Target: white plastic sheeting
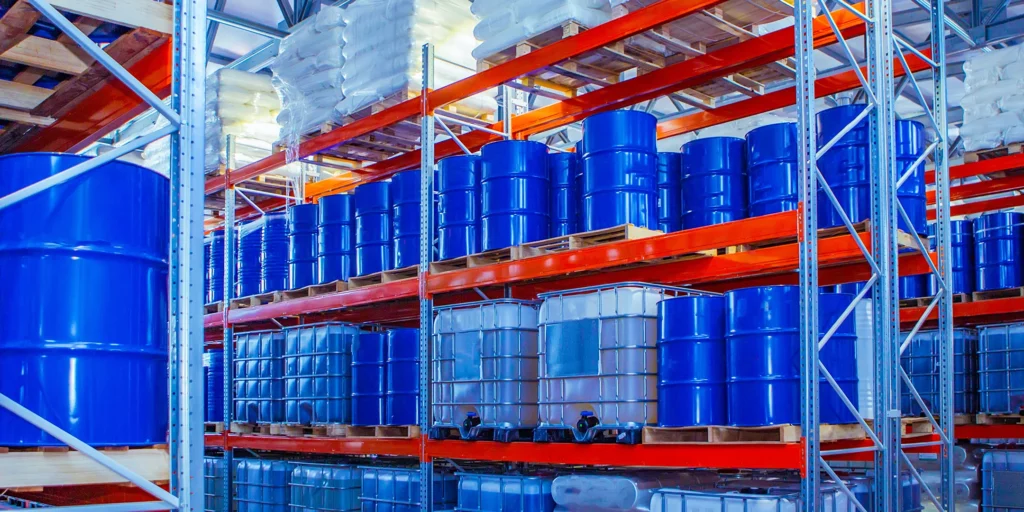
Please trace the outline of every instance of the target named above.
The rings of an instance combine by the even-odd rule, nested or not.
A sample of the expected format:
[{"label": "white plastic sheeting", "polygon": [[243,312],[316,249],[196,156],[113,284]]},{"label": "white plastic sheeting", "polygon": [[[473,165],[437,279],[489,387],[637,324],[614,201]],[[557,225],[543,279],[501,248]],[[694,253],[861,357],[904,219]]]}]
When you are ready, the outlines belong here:
[{"label": "white plastic sheeting", "polygon": [[1020,47],[1012,47],[980,54],[964,63],[966,94],[960,102],[965,115],[960,134],[963,138],[965,150],[970,151],[995,148],[1007,144],[1024,141],[1024,60]]},{"label": "white plastic sheeting", "polygon": [[476,0],[470,10],[479,19],[472,33],[480,43],[471,53],[476,60],[482,60],[534,36],[560,26],[567,21],[575,21],[589,28],[605,23],[612,18],[611,7],[608,0]]}]

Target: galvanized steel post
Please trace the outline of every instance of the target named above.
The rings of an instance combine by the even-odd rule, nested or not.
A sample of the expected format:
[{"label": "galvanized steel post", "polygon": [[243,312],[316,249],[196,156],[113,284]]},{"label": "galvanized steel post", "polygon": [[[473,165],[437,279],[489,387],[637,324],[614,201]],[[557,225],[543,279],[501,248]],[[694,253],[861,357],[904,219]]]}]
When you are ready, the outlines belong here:
[{"label": "galvanized steel post", "polygon": [[422,50],[422,100],[420,148],[421,146],[420,224],[419,300],[420,308],[419,351],[419,422],[421,433],[420,456],[420,498],[421,510],[429,512],[432,508],[433,499],[432,494],[433,463],[426,450],[426,437],[431,425],[431,369],[432,299],[427,292],[427,278],[432,257],[433,235],[433,199],[435,123],[432,109],[427,101],[429,90],[433,89],[434,79],[434,49],[432,44],[426,43]]},{"label": "galvanized steel post", "polygon": [[[236,213],[236,200],[235,187],[229,184],[224,191],[224,240],[225,246],[224,255],[224,284],[222,313],[223,337],[223,389],[221,398],[224,402],[222,422],[226,433],[230,427],[234,409],[232,400],[234,380],[233,343],[233,327],[229,320],[229,306],[235,294],[235,286],[237,247],[237,233],[235,225]],[[225,445],[223,455],[225,470],[221,491],[223,508],[220,512],[232,512],[233,460],[232,449]],[[227,135],[225,147],[226,157],[225,175],[226,179],[236,167],[235,152],[235,139],[233,135]]]}]

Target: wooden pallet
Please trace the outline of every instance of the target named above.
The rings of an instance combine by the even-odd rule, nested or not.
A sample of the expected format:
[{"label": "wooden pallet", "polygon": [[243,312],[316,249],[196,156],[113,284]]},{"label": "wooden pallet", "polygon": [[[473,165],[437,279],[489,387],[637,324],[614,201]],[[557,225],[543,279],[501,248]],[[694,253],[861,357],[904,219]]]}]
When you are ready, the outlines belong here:
[{"label": "wooden pallet", "polygon": [[[917,417],[905,417],[901,419],[901,431],[903,435],[926,434],[934,433],[934,424],[925,417],[919,416]],[[974,420],[974,416],[967,414],[956,414],[954,417],[954,425],[962,425],[971,424]],[[939,422],[938,417],[934,421]],[[871,420],[868,425],[872,425]]]},{"label": "wooden pallet", "polygon": [[[695,427],[645,427],[643,431],[643,444],[696,444],[719,443],[792,443],[801,440],[802,432],[800,425],[787,424],[774,426],[756,427],[737,427],[717,426]],[[843,440],[858,440],[866,438],[866,433],[859,424],[844,424],[842,425],[820,425],[819,440],[825,442]]]},{"label": "wooden pallet", "polygon": [[1021,153],[1024,148],[1024,143],[1013,143],[1001,147],[990,149],[965,152],[964,157],[964,163],[972,163],[984,160],[1006,156]]},{"label": "wooden pallet", "polygon": [[223,302],[215,302],[217,303],[204,304],[204,314],[211,314],[223,312],[224,304]]},{"label": "wooden pallet", "polygon": [[252,434],[271,435],[271,431],[274,425],[270,424],[256,424],[248,423],[232,422],[230,426],[230,432],[238,434]]},{"label": "wooden pallet", "polygon": [[397,269],[384,271],[357,277],[352,277],[348,282],[348,289],[355,289],[367,286],[391,282],[411,278],[416,278],[419,274],[419,266],[415,265]]},{"label": "wooden pallet", "polygon": [[270,435],[279,435],[291,437],[346,437],[348,429],[353,428],[347,425],[339,424],[313,425],[303,425],[271,424],[270,429]]},{"label": "wooden pallet", "polygon": [[997,290],[981,291],[972,292],[972,301],[976,302],[986,300],[1006,298],[1011,298],[1024,296],[1024,287],[1017,287]]},{"label": "wooden pallet", "polygon": [[231,302],[230,309],[240,309],[259,306],[275,302],[279,302],[284,299],[283,292],[279,291],[259,294],[233,299]]},{"label": "wooden pallet", "polygon": [[1009,425],[1015,425],[1024,424],[1024,413],[1019,414],[979,414],[975,416],[975,420],[976,424],[987,425],[996,425],[1000,424]]},{"label": "wooden pallet", "polygon": [[[899,301],[900,307],[926,307],[932,302],[932,297],[918,297],[920,298],[902,299]],[[961,293],[959,294],[952,294],[952,301],[954,304],[958,303],[971,302],[972,295]]]},{"label": "wooden pallet", "polygon": [[342,280],[338,280],[329,283],[312,285],[302,288],[280,292],[280,300],[289,300],[297,298],[310,297],[345,291],[348,289],[348,283]]},{"label": "wooden pallet", "polygon": [[395,439],[418,439],[420,436],[420,430],[418,426],[349,426],[347,430],[347,437],[352,438],[372,438]]},{"label": "wooden pallet", "polygon": [[223,422],[205,422],[204,425],[204,433],[212,433],[219,434],[224,432],[224,428],[225,426]]},{"label": "wooden pallet", "polygon": [[[0,489],[17,489],[22,492],[38,492],[47,487],[68,485],[110,484],[125,483],[125,479],[107,470],[82,453],[64,446],[34,448],[22,447],[0,447]],[[141,447],[105,447],[96,449],[150,481],[164,482],[168,479],[169,458],[166,444]]]},{"label": "wooden pallet", "polygon": [[512,260],[512,248],[502,248],[450,259],[430,263],[430,270],[431,274],[436,274],[461,269],[479,267]]}]

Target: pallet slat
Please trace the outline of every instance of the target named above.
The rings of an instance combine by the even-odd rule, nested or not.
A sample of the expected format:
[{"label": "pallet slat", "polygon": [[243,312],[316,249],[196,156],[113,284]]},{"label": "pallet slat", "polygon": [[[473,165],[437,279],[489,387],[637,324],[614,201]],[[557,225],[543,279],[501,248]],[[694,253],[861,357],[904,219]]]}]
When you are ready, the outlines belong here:
[{"label": "pallet slat", "polygon": [[[127,480],[101,466],[83,453],[62,447],[62,451],[27,451],[17,450],[0,451],[0,489],[11,488],[49,487],[54,486],[122,483]],[[146,479],[152,481],[168,481],[170,462],[166,447],[150,447],[126,449],[103,450],[104,454]]]},{"label": "pallet slat", "polygon": [[[798,442],[802,436],[800,425],[785,425],[758,427],[737,427],[717,426],[695,427],[645,427],[643,433],[643,444],[683,444],[732,443],[787,443]],[[825,442],[844,440],[859,440],[867,437],[862,427],[858,424],[845,424],[841,425],[820,425],[819,440]]]}]

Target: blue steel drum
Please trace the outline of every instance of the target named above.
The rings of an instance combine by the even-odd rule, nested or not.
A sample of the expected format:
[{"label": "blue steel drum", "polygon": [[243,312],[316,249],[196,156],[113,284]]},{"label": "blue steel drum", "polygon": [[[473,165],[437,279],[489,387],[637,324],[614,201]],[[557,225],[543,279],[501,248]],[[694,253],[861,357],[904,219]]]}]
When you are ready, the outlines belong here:
[{"label": "blue steel drum", "polygon": [[[898,212],[898,228],[909,233],[919,233],[923,234],[927,232],[925,169],[925,162],[921,162],[897,190],[897,196],[911,223],[909,227]],[[903,175],[923,153],[925,146],[923,125],[919,122],[906,120],[896,120],[894,138],[896,150],[896,159],[895,180],[899,180]]]},{"label": "blue steel drum", "polygon": [[420,188],[421,174],[419,170],[400,172],[392,177],[390,185],[390,194],[392,201],[392,228],[393,238],[392,253],[393,259],[392,268],[401,268],[420,264]]},{"label": "blue steel drum", "polygon": [[373,182],[363,184],[356,188],[354,195],[356,228],[355,261],[355,276],[362,276],[392,269],[392,258],[391,253],[392,239],[391,200],[388,182]]},{"label": "blue steel drum", "polygon": [[796,123],[789,122],[762,126],[749,131],[746,136],[749,216],[753,217],[797,209],[799,175],[797,129]]},{"label": "blue steel drum", "polygon": [[348,194],[338,194],[321,197],[319,201],[319,211],[317,241],[318,276],[317,283],[323,284],[341,280],[346,281],[354,275],[355,253],[355,228],[353,196]]},{"label": "blue steel drum", "polygon": [[419,384],[419,329],[401,328],[388,331],[386,370],[387,383],[386,388],[385,419],[384,424],[398,426],[418,424]]},{"label": "blue steel drum", "polygon": [[581,162],[583,151],[582,147],[583,143],[582,139],[574,145],[578,164],[576,170],[575,180],[576,208],[577,215],[576,218],[576,226],[575,231],[580,232],[584,231],[585,220],[584,215],[583,170],[583,166]]},{"label": "blue steel drum", "polygon": [[364,332],[355,338],[352,355],[352,424],[360,426],[375,426],[384,425],[385,410],[386,376],[387,333],[379,332]]},{"label": "blue steel drum", "polygon": [[[856,348],[857,338],[855,317],[852,311],[839,326],[819,353],[819,359],[855,408],[859,406],[858,393],[858,380],[856,358]],[[843,424],[857,422],[854,414],[845,406],[839,395],[823,376],[819,376],[819,421],[824,424]],[[831,328],[854,299],[854,295],[833,293],[820,293],[818,300],[818,322],[819,340]],[[791,307],[800,308],[797,303]]]},{"label": "blue steel drum", "polygon": [[205,415],[205,422],[224,422],[224,367],[223,350],[215,349],[204,353],[203,361],[204,365]]},{"label": "blue steel drum", "polygon": [[287,213],[289,248],[288,256],[289,272],[289,289],[297,289],[315,284],[318,276],[317,265],[317,241],[318,207],[315,203],[293,205],[288,208]]},{"label": "blue steel drum", "polygon": [[975,262],[976,290],[985,291],[1019,287],[1023,285],[1021,276],[1022,256],[1022,229],[1021,224],[1024,219],[1020,213],[1006,212],[986,214],[974,220]]},{"label": "blue steel drum", "polygon": [[480,252],[480,236],[479,232],[480,212],[480,157],[471,155],[460,155],[442,159],[438,163],[437,182],[438,196],[438,247],[440,260],[456,258]]},{"label": "blue steel drum", "polygon": [[206,304],[210,303],[209,297],[210,289],[210,281],[209,268],[211,264],[211,250],[212,241],[211,237],[206,237],[204,240],[204,262],[203,266],[204,272],[204,300]]},{"label": "blue steel drum", "polygon": [[547,238],[549,233],[550,213],[549,181],[547,167],[547,146],[538,142],[514,140],[491,142],[482,148],[481,197],[481,250],[485,251],[509,247]]},{"label": "blue steel drum", "polygon": [[[870,215],[870,160],[868,138],[869,124],[867,116],[818,159],[818,166],[823,176],[850,220],[854,223],[867,219]],[[835,107],[817,113],[817,148],[822,148],[861,113],[867,105],[858,104]],[[825,228],[843,225],[841,216],[824,191],[819,189],[818,204],[818,228]]]},{"label": "blue steel drum", "polygon": [[644,228],[657,229],[658,222],[657,201],[657,170],[656,119],[653,115],[637,110],[616,110],[593,115],[584,121],[581,159],[583,170],[583,203],[584,231],[596,230],[630,223]]},{"label": "blue steel drum", "polygon": [[[975,291],[975,251],[973,227],[971,221],[965,220],[952,220],[950,224],[950,242],[951,274],[947,283],[951,288],[952,294],[970,294]],[[928,296],[934,296],[937,292],[937,283],[934,276],[928,276]],[[934,224],[929,224],[929,230],[931,249],[935,249]]]},{"label": "blue steel drum", "polygon": [[556,152],[547,154],[547,159],[550,178],[550,194],[551,198],[550,211],[551,216],[549,236],[554,237],[568,235],[576,232],[577,219],[578,213],[576,209],[576,192],[577,157],[575,153],[567,152]]},{"label": "blue steel drum", "polygon": [[722,425],[726,423],[726,384],[725,299],[720,296],[693,295],[661,300],[658,306],[658,425],[665,427],[676,427]]},{"label": "blue steel drum", "polygon": [[265,214],[261,240],[261,272],[259,294],[289,289],[289,257],[288,217],[285,212]]},{"label": "blue steel drum", "polygon": [[682,229],[688,229],[717,224],[746,218],[747,214],[746,203],[744,153],[744,139],[730,137],[710,137],[689,142],[682,146],[681,166]]},{"label": "blue steel drum", "polygon": [[769,286],[729,291],[726,295],[727,306],[726,321],[726,365],[728,424],[732,426],[759,426],[800,423],[800,375],[799,286]]},{"label": "blue steel drum", "polygon": [[237,260],[236,265],[236,296],[241,297],[246,297],[260,293],[261,265],[261,252],[263,225],[263,218],[243,224],[239,227]]},{"label": "blue steel drum", "polygon": [[[94,446],[132,446],[165,443],[168,424],[167,363],[168,359],[167,314],[168,309],[169,179],[138,165],[113,161],[0,210],[0,319],[0,392],[81,440]],[[0,156],[0,196],[5,196],[86,161],[87,157],[49,153],[25,153]],[[0,407],[0,446],[47,446],[64,444]]]},{"label": "blue steel drum", "polygon": [[657,195],[658,229],[666,233],[681,230],[682,205],[680,185],[681,179],[681,155],[677,152],[658,152],[657,157]]},{"label": "blue steel drum", "polygon": [[928,291],[930,274],[922,274],[920,275],[900,276],[898,280],[898,296],[900,300],[918,298],[928,296]]},{"label": "blue steel drum", "polygon": [[208,262],[206,269],[207,280],[206,303],[215,303],[223,300],[224,290],[224,280],[225,234],[222,228],[213,232],[209,238],[210,244],[210,250]]}]

